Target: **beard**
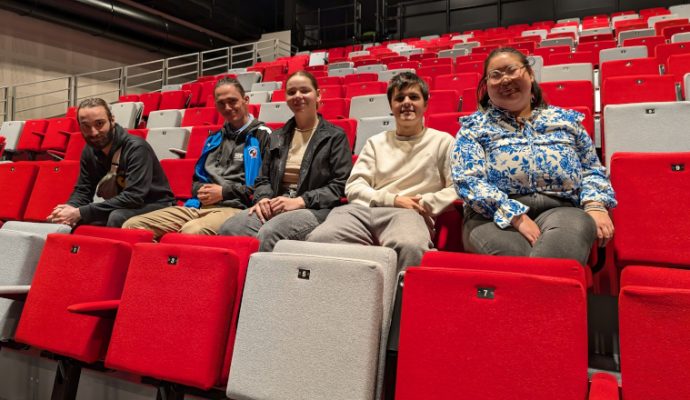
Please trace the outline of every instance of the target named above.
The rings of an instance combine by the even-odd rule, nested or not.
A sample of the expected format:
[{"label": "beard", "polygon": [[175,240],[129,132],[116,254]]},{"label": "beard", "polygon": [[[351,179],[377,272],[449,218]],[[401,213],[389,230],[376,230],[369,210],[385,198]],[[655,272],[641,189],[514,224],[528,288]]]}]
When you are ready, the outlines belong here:
[{"label": "beard", "polygon": [[95,138],[91,137],[92,138],[85,139],[88,145],[90,145],[93,149],[98,151],[102,150],[110,144],[112,143],[114,136],[114,124],[111,123],[110,129],[103,135],[99,136]]}]

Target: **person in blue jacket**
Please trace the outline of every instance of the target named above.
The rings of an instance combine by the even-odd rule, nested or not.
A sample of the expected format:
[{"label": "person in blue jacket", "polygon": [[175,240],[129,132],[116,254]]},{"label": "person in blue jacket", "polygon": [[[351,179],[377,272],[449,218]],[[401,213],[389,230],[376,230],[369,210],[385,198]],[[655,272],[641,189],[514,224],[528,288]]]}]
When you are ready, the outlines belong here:
[{"label": "person in blue jacket", "polygon": [[229,218],[252,205],[253,186],[262,164],[262,155],[267,145],[271,131],[261,122],[255,119],[248,111],[249,99],[240,83],[235,78],[223,78],[217,82],[214,91],[215,102],[218,110],[225,119],[222,129],[210,135],[206,141],[201,155],[195,166],[192,187],[193,197],[182,206],[173,206],[131,218],[124,223],[123,228],[138,228],[152,231],[156,240],[166,233],[174,232],[215,235],[223,223]]}]

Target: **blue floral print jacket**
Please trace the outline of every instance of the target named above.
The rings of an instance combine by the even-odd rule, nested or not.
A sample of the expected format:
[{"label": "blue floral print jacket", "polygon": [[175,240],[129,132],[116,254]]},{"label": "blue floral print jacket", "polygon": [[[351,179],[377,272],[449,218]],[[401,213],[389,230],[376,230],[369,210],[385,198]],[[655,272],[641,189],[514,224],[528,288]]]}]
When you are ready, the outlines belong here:
[{"label": "blue floral print jacket", "polygon": [[591,140],[582,125],[583,115],[575,111],[549,106],[533,110],[531,118],[518,120],[508,112],[490,104],[484,111],[479,111],[461,119],[461,128],[456,137],[456,142],[451,159],[453,180],[458,194],[467,207],[494,221],[501,228],[509,227],[513,217],[527,212],[529,208],[508,196],[529,194],[537,192],[570,200],[577,207],[588,201],[599,201],[609,208],[616,207],[615,195],[604,167],[600,163]]}]

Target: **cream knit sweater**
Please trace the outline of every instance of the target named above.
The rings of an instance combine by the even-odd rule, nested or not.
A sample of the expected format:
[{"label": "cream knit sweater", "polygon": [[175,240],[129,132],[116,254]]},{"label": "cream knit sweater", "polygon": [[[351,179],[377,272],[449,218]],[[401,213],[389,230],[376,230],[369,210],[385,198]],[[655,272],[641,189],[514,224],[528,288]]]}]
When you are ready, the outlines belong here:
[{"label": "cream knit sweater", "polygon": [[370,138],[362,150],[347,182],[345,190],[349,203],[374,207],[393,207],[396,195],[413,197],[419,195],[423,198],[420,203],[431,216],[435,216],[441,213],[458,198],[451,178],[450,167],[450,155],[454,142],[453,137],[447,133],[426,127],[420,134],[412,137],[397,136],[394,131],[385,131]]}]

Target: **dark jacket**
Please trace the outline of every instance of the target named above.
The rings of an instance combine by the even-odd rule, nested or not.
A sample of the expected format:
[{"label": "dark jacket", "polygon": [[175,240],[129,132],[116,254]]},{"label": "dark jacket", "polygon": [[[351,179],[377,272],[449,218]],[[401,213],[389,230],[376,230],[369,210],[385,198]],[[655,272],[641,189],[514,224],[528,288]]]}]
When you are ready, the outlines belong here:
[{"label": "dark jacket", "polygon": [[[153,150],[149,144],[139,137],[129,134],[119,125],[115,124],[113,143],[108,155],[87,145],[82,152],[80,163],[80,174],[74,190],[67,203],[72,206],[78,207],[81,215],[81,221],[88,224],[94,221],[106,221],[110,212],[117,209],[135,209],[140,208],[146,204],[158,203],[171,206],[175,201],[167,179]],[[117,171],[118,181],[124,187],[118,195],[102,202],[92,203],[98,182],[109,172],[113,155],[118,148],[122,148]]]},{"label": "dark jacket", "polygon": [[[344,195],[344,188],[352,167],[352,155],[347,137],[342,129],[333,125],[319,115],[319,122],[313,135],[306,148],[300,169],[297,191],[297,195],[303,198],[307,208],[314,209],[332,208],[340,204],[340,200]],[[295,122],[293,116],[284,127],[272,133],[267,151],[263,158],[262,172],[255,182],[254,203],[264,198],[272,198],[281,195],[280,190],[290,146],[294,132]]]},{"label": "dark jacket", "polygon": [[[246,129],[239,134],[234,132],[228,123],[225,123],[221,130],[210,135],[206,140],[202,154],[195,166],[195,172],[193,176],[192,191],[193,198],[184,203],[188,207],[200,207],[200,203],[196,197],[199,189],[205,184],[213,182],[222,186],[222,193],[223,199],[217,206],[244,209],[252,205],[251,198],[253,194],[254,180],[247,186],[247,177],[248,165],[253,170],[258,172],[257,175],[261,173],[261,158],[265,152],[269,141],[270,129],[257,119],[253,119]],[[242,155],[242,167],[229,166],[236,171],[230,176],[222,176],[216,179],[206,170],[207,160],[210,156],[220,160],[227,159],[222,163],[225,168],[235,161],[232,156],[233,153]],[[257,152],[261,152],[254,157],[255,162],[249,158],[253,149],[246,147],[247,139],[251,135],[259,141]],[[222,154],[230,148],[230,156]],[[219,154],[210,154],[215,151],[220,152]]]}]

